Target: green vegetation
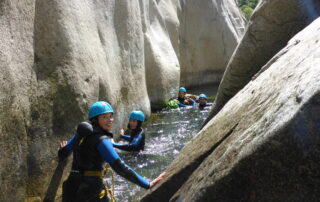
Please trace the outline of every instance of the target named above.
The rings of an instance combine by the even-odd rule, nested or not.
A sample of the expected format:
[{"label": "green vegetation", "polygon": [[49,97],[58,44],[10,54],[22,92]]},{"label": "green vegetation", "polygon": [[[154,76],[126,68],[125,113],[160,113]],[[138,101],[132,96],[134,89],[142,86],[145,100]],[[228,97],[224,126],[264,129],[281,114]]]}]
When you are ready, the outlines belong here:
[{"label": "green vegetation", "polygon": [[246,19],[249,19],[251,16],[253,11],[257,4],[258,4],[259,0],[237,0],[238,4],[238,5],[243,13]]}]

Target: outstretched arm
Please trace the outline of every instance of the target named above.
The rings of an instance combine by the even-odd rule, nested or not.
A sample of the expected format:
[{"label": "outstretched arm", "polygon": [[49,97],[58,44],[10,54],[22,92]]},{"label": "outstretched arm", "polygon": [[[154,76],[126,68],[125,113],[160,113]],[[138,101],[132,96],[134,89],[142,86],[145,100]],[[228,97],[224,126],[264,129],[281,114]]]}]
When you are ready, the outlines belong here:
[{"label": "outstretched arm", "polygon": [[128,135],[121,135],[120,137],[125,140],[128,141],[130,140],[130,136]]},{"label": "outstretched arm", "polygon": [[131,139],[130,135],[125,135],[125,133],[124,129],[121,129],[120,132],[120,138],[121,138],[127,141],[130,141],[130,137]]},{"label": "outstretched arm", "polygon": [[178,107],[186,107],[186,105],[181,103],[177,104],[180,106]]},{"label": "outstretched arm", "polygon": [[127,144],[121,144],[113,143],[113,146],[116,148],[126,151],[133,151],[137,149],[140,145],[142,142],[143,137],[142,136],[140,133],[138,136],[137,134],[137,138],[136,136],[131,143]]},{"label": "outstretched arm", "polygon": [[194,107],[198,106],[197,105],[196,101],[190,98],[191,105]]},{"label": "outstretched arm", "polygon": [[113,147],[112,142],[108,139],[104,139],[98,144],[97,148],[100,154],[104,159],[107,163],[109,163],[113,170],[114,170],[120,175],[130,181],[142,187],[147,189],[150,188],[150,182],[145,179],[138,174],[131,168],[121,160],[121,159]]}]

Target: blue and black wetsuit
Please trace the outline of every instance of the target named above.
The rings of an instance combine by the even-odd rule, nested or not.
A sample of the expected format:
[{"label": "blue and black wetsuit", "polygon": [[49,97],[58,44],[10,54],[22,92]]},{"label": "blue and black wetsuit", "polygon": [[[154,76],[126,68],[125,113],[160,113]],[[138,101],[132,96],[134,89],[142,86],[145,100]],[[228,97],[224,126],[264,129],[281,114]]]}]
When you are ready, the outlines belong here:
[{"label": "blue and black wetsuit", "polygon": [[213,105],[208,103],[204,104],[204,105],[199,103],[199,109],[202,110],[206,108],[204,107],[208,107]]},{"label": "blue and black wetsuit", "polygon": [[184,97],[178,97],[177,100],[181,103],[183,104],[186,98]]},{"label": "blue and black wetsuit", "polygon": [[[179,102],[179,107],[185,107],[189,105],[185,105],[184,102],[187,98],[186,97],[180,98],[182,97],[178,97],[177,99]],[[196,103],[193,99],[188,99],[188,100],[190,104],[188,104],[192,106],[195,107]]]},{"label": "blue and black wetsuit", "polygon": [[140,176],[136,172],[123,162],[115,150],[110,140],[112,134],[103,130],[95,124],[92,124],[93,129],[92,134],[84,135],[78,133],[69,140],[66,146],[60,149],[58,153],[59,159],[63,159],[70,155],[73,152],[72,170],[68,178],[63,185],[63,202],[80,201],[109,201],[106,197],[102,199],[99,198],[99,194],[104,188],[101,177],[97,176],[87,176],[84,174],[88,171],[102,171],[104,162],[108,163],[114,171],[128,180],[144,188],[148,189],[150,185],[149,181]]},{"label": "blue and black wetsuit", "polygon": [[136,130],[128,130],[127,134],[132,134],[130,135],[122,135],[121,138],[127,141],[129,141],[129,144],[123,144],[113,143],[113,146],[116,148],[126,151],[139,151],[144,149],[145,141],[145,136],[144,131],[141,127]]}]

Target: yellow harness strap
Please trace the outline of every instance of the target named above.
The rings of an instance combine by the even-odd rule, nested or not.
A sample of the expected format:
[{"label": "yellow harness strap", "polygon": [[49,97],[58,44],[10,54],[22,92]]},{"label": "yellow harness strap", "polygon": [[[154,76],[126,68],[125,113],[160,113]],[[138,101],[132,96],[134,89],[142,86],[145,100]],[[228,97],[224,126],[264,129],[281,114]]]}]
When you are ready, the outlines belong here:
[{"label": "yellow harness strap", "polygon": [[104,177],[104,172],[102,171],[92,171],[88,170],[90,171],[84,171],[83,174],[84,176],[95,177]]},{"label": "yellow harness strap", "polygon": [[111,173],[112,179],[112,185],[111,189],[106,188],[100,192],[99,197],[100,199],[107,195],[109,195],[111,199],[112,202],[115,202],[116,201],[114,192],[115,178],[113,170],[110,168],[105,168],[104,173],[103,171],[103,176],[105,175],[109,172]]},{"label": "yellow harness strap", "polygon": [[103,171],[93,171],[87,170],[89,171],[84,171],[83,174],[84,176],[95,177],[99,177],[103,178],[109,172],[111,173],[112,179],[112,185],[111,189],[106,188],[101,191],[99,195],[99,197],[100,199],[107,195],[109,195],[111,199],[112,202],[114,202],[116,201],[114,191],[115,182],[115,178],[113,170],[110,168],[105,168],[105,170]]}]

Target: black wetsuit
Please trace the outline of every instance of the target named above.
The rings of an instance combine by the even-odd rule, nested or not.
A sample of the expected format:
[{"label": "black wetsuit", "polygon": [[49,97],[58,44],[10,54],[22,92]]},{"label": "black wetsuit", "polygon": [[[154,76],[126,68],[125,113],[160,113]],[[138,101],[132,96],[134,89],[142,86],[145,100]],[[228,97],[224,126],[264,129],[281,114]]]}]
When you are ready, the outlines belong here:
[{"label": "black wetsuit", "polygon": [[142,187],[146,188],[150,188],[150,183],[139,175],[122,161],[114,149],[109,138],[112,137],[112,134],[103,130],[98,125],[93,125],[93,130],[91,134],[87,135],[80,134],[78,133],[69,140],[67,145],[59,150],[58,155],[61,160],[65,159],[73,150],[73,156],[72,169],[68,178],[63,184],[63,202],[105,201],[109,201],[107,197],[100,199],[99,194],[104,188],[102,178],[98,176],[84,176],[85,171],[102,171],[105,160],[111,167],[114,170],[120,175],[132,182]]},{"label": "black wetsuit", "polygon": [[184,101],[187,99],[184,97],[178,97],[177,100],[182,104],[184,104]]},{"label": "black wetsuit", "polygon": [[199,109],[202,110],[206,107],[212,106],[212,104],[207,104],[209,103],[204,104],[204,105],[199,103]]}]

